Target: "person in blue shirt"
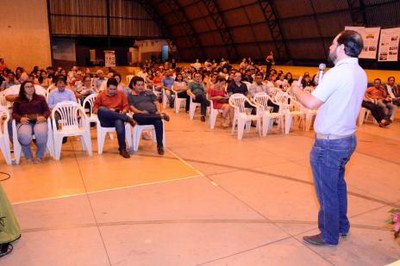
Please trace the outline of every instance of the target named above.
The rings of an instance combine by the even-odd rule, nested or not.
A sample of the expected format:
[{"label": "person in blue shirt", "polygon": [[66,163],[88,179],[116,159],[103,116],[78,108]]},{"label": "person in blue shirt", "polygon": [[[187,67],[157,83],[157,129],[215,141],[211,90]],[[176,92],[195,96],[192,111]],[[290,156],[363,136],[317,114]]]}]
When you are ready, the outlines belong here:
[{"label": "person in blue shirt", "polygon": [[75,101],[76,103],[76,98],[74,92],[66,87],[66,77],[61,75],[57,77],[56,83],[57,89],[52,90],[49,95],[48,98],[48,104],[50,109],[53,109],[57,103],[65,101]]}]

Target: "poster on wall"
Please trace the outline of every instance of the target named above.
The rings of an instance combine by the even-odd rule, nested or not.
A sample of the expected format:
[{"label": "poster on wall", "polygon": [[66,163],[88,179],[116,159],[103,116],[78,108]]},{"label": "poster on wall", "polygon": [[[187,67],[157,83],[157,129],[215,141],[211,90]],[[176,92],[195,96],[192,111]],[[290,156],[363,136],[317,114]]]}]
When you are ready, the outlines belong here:
[{"label": "poster on wall", "polygon": [[380,36],[381,34],[379,45],[378,61],[385,62],[393,61],[397,61],[398,59],[399,46],[400,32],[400,27],[398,28],[383,29],[382,28]]},{"label": "poster on wall", "polygon": [[105,55],[105,67],[115,67],[116,65],[115,51],[111,50],[106,50],[104,51]]},{"label": "poster on wall", "polygon": [[363,50],[359,56],[359,58],[368,59],[376,59],[378,44],[379,37],[380,31],[380,27],[373,27],[369,28],[363,27],[355,27],[347,26],[346,25],[345,30],[353,30],[357,32],[362,36],[364,44],[364,46]]}]

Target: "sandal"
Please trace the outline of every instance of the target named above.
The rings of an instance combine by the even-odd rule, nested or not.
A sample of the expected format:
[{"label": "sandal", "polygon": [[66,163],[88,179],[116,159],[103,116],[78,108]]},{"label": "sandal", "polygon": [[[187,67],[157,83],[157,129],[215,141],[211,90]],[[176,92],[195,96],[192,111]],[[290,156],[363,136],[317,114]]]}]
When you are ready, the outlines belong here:
[{"label": "sandal", "polygon": [[11,253],[13,249],[13,245],[9,243],[2,243],[4,244],[0,244],[0,257],[6,256],[7,255]]}]

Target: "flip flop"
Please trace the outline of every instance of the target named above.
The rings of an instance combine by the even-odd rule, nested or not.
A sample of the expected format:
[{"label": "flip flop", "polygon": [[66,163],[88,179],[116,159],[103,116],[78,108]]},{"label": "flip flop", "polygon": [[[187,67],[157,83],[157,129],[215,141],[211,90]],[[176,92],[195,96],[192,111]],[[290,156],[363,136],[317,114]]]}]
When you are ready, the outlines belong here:
[{"label": "flip flop", "polygon": [[9,243],[2,243],[4,244],[0,244],[0,257],[6,256],[7,255],[11,253],[13,249],[13,245]]}]

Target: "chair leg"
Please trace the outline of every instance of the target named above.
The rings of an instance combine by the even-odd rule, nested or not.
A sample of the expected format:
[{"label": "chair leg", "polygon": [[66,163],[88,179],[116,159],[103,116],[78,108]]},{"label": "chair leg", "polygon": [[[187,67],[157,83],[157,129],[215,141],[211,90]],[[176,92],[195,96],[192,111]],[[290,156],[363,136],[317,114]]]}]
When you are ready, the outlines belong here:
[{"label": "chair leg", "polygon": [[216,121],[218,114],[218,112],[212,111],[211,111],[210,115],[209,124],[211,129],[214,129]]},{"label": "chair leg", "polygon": [[238,140],[241,140],[243,136],[243,133],[246,122],[242,119],[239,118],[238,121]]},{"label": "chair leg", "polygon": [[98,154],[102,154],[103,153],[103,149],[106,135],[106,133],[102,133],[104,132],[100,129],[100,126],[99,129],[97,131],[97,138],[98,150]]},{"label": "chair leg", "polygon": [[9,150],[7,150],[7,147],[5,141],[9,141],[5,139],[3,135],[3,137],[4,138],[0,139],[0,148],[3,154],[5,160],[8,166],[9,165],[11,164],[11,156]]},{"label": "chair leg", "polygon": [[290,131],[293,118],[291,114],[287,113],[285,115],[285,134],[289,134]]},{"label": "chair leg", "polygon": [[56,160],[60,160],[61,151],[62,147],[62,141],[63,137],[61,136],[54,136],[54,152],[55,150],[54,159]]},{"label": "chair leg", "polygon": [[87,153],[88,151],[89,156],[92,156],[93,154],[91,140],[90,132],[89,130],[83,134],[81,138],[83,139],[84,143],[84,144],[86,147]]},{"label": "chair leg", "polygon": [[177,96],[176,95],[174,103],[175,107],[175,113],[179,113],[180,107],[180,102],[181,104],[180,99],[179,101]]}]

